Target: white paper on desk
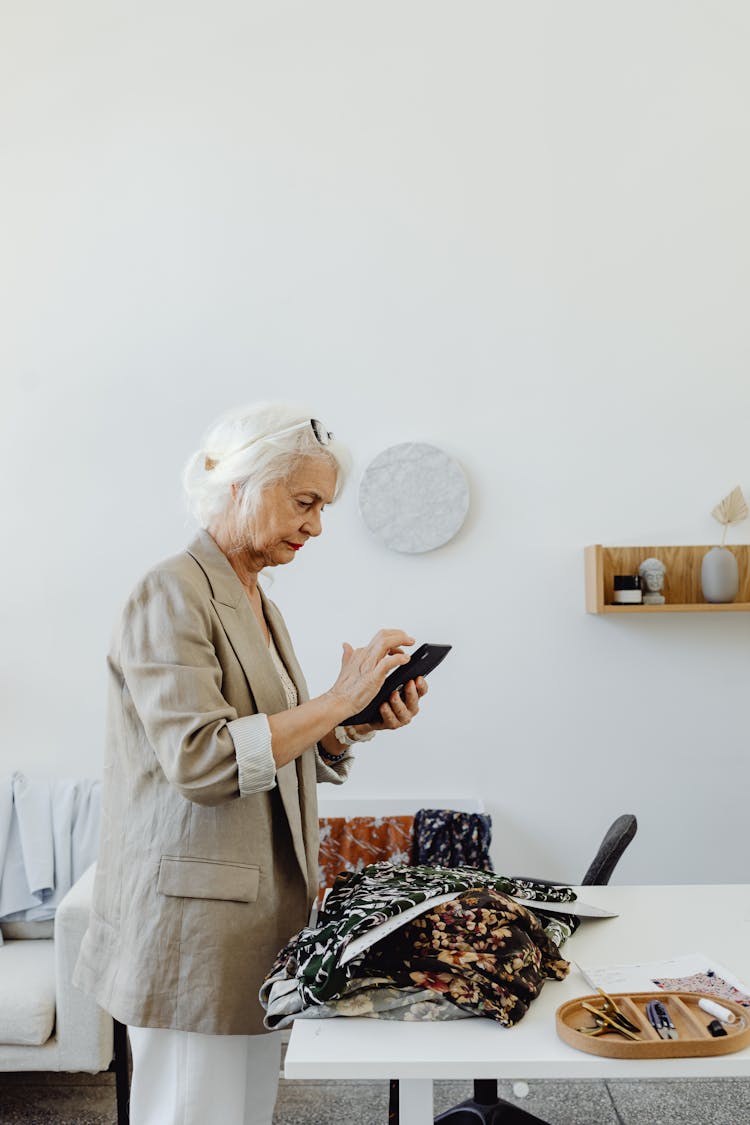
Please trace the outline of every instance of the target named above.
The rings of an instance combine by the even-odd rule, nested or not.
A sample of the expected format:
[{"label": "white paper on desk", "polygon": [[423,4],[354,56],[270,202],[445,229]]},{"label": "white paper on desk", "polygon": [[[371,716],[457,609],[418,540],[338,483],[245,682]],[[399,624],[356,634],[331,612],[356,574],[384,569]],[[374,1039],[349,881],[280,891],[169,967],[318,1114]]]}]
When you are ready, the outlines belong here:
[{"label": "white paper on desk", "polygon": [[711,971],[741,992],[750,995],[750,989],[729,970],[711,958],[699,953],[694,953],[658,961],[595,966],[577,965],[590,986],[599,987],[608,993],[625,992],[653,992],[656,979],[687,977]]},{"label": "white paper on desk", "polygon": [[576,900],[568,902],[552,902],[526,898],[518,896],[510,896],[517,902],[531,910],[538,910],[550,913],[557,913],[573,915],[580,917],[601,918],[617,917],[619,913]]}]

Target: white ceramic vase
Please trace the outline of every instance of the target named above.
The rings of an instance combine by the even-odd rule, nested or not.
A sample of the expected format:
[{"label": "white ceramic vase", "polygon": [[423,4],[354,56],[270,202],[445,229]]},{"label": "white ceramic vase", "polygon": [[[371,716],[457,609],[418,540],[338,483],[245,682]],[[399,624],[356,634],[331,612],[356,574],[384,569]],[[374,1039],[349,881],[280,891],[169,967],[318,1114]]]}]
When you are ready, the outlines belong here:
[{"label": "white ceramic vase", "polygon": [[727,547],[714,547],[707,552],[702,561],[701,572],[701,585],[704,598],[708,603],[730,603],[734,601],[739,589],[739,577],[737,561],[734,555]]}]

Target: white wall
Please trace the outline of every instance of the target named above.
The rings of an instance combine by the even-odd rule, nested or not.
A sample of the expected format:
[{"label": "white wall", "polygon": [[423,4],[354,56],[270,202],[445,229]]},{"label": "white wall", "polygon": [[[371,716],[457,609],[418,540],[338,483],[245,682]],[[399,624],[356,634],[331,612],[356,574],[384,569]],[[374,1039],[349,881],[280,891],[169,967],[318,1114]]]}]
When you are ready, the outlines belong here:
[{"label": "white wall", "polygon": [[[583,546],[588,543],[712,543],[719,532],[709,510],[736,483],[750,489],[748,342],[750,10],[744,0],[613,4],[330,0],[294,3],[41,1],[7,7],[0,45],[2,377],[2,767],[67,775],[99,772],[104,715],[104,657],[113,620],[133,581],[150,563],[181,548],[190,535],[178,488],[180,467],[215,414],[259,396],[301,399],[354,449],[357,473],[386,445],[407,440],[433,441],[461,460],[471,482],[473,510],[459,538],[442,550],[417,558],[388,553],[359,524],[355,485],[328,515],[326,533],[273,582],[314,691],[329,687],[343,639],[362,644],[382,623],[454,645],[416,724],[361,751],[351,786],[356,793],[481,792],[494,818],[497,867],[572,878],[581,874],[609,820],[625,809],[637,812],[641,830],[616,875],[619,882],[747,880],[749,618],[743,614],[597,618],[583,612]],[[750,523],[732,533],[747,542]]]}]

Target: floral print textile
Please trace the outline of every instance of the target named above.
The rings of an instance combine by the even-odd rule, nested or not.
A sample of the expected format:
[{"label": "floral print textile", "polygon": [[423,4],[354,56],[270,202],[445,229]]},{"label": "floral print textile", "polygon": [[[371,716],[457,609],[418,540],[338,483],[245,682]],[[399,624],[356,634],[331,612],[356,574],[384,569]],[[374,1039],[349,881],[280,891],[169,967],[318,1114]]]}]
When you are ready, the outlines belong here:
[{"label": "floral print textile", "polygon": [[414,816],[394,816],[390,817],[338,817],[320,818],[319,884],[318,903],[322,901],[326,889],[332,885],[336,877],[342,870],[353,871],[361,870],[365,865],[380,861],[389,861],[395,864],[411,864],[412,858]]},{"label": "floral print textile", "polygon": [[[266,1026],[275,1026],[273,1006],[282,1000],[287,1013],[294,1008],[299,1011],[340,999],[346,993],[349,982],[362,974],[363,961],[369,950],[343,965],[341,958],[352,941],[377,925],[430,898],[453,891],[459,896],[464,891],[489,889],[504,894],[521,896],[530,904],[549,902],[573,902],[576,896],[571,888],[546,886],[528,881],[519,882],[506,877],[465,867],[449,868],[422,866],[407,867],[384,862],[365,866],[360,872],[343,872],[338,876],[321,912],[315,929],[304,929],[280,951],[260,991],[261,1004],[267,1009]],[[573,928],[567,925],[568,915],[557,915],[552,932],[568,936]],[[442,983],[432,990],[448,993]],[[545,954],[554,960],[546,947]]]},{"label": "floral print textile", "polygon": [[431,909],[384,938],[365,954],[363,967],[368,973],[379,972],[405,987],[419,986],[444,993],[447,999],[471,1014],[489,1017],[509,1027],[519,1021],[541,989],[545,979],[562,979],[568,974],[569,966],[534,914],[506,895],[487,887],[464,892],[455,899]]},{"label": "floral print textile", "polygon": [[468,866],[491,872],[493,867],[489,852],[491,841],[491,817],[487,814],[461,812],[450,810],[420,809],[414,817],[414,863],[445,867]]}]

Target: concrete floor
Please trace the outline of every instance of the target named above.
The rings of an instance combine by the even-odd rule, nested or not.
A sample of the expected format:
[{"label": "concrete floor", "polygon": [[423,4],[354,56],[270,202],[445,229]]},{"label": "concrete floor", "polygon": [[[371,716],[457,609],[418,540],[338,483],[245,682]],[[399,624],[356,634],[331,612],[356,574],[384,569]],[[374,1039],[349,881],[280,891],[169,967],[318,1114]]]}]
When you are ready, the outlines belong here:
[{"label": "concrete floor", "polygon": [[[737,1079],[654,1082],[537,1081],[529,1083],[529,1095],[521,1100],[514,1098],[512,1083],[500,1083],[501,1096],[553,1125],[750,1125],[750,1081]],[[28,1073],[24,1074],[0,1074],[0,1124],[5,1125],[116,1125],[114,1075]],[[388,1088],[386,1082],[294,1082],[281,1080],[274,1125],[387,1125]],[[471,1096],[471,1083],[438,1081],[435,1086],[436,1112],[440,1112]],[[221,1125],[221,1115],[217,1112],[216,1125]]]}]

